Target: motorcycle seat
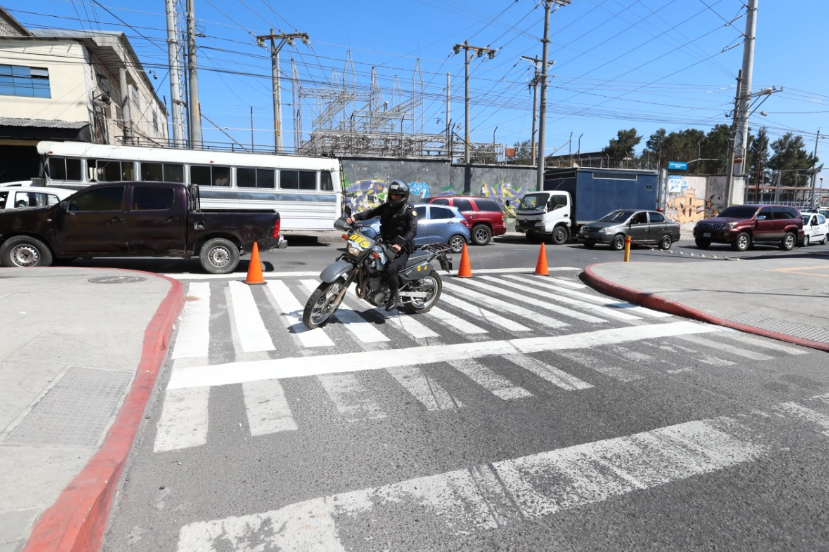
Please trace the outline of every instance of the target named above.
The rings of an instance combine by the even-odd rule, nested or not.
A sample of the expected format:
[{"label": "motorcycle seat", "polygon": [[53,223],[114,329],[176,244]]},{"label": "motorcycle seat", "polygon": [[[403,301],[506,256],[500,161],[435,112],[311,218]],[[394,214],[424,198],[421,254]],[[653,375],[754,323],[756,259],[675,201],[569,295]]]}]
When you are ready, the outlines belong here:
[{"label": "motorcycle seat", "polygon": [[410,254],[405,267],[413,266],[427,261],[431,254],[429,251],[422,251],[418,250]]}]

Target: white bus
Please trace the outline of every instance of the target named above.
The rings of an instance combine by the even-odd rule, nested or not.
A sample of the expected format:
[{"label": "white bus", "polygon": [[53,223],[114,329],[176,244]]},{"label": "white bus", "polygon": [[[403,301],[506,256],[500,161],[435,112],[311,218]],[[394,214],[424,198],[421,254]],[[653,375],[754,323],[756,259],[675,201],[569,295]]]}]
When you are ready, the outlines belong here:
[{"label": "white bus", "polygon": [[336,219],[342,215],[343,189],[339,159],[279,155],[221,152],[215,151],[102,145],[78,142],[40,142],[37,148],[43,159],[42,177],[46,186],[78,189],[99,182],[124,181],[159,181],[193,183],[199,186],[202,207],[212,209],[271,209],[280,212],[282,230],[307,231],[331,230]]}]

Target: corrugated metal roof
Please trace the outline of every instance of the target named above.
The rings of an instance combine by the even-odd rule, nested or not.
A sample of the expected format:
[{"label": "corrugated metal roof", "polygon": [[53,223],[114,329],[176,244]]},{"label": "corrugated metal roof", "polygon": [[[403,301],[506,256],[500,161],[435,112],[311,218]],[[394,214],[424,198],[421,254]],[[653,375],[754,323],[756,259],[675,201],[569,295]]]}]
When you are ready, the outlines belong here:
[{"label": "corrugated metal roof", "polygon": [[70,121],[48,120],[36,119],[0,117],[0,126],[21,127],[53,128],[60,129],[80,129],[90,124],[88,121]]},{"label": "corrugated metal roof", "polygon": [[31,30],[32,35],[43,38],[55,38],[59,37],[76,38],[94,38],[98,36],[116,36],[123,33],[116,31],[89,31],[60,29],[39,29],[37,30]]}]

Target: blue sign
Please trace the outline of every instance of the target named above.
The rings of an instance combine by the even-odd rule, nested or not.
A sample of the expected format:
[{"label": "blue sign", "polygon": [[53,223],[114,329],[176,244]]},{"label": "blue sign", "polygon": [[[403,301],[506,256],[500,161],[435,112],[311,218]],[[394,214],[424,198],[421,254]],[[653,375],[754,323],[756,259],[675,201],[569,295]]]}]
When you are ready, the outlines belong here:
[{"label": "blue sign", "polygon": [[686,162],[669,161],[668,166],[669,169],[676,170],[687,170],[687,162]]}]

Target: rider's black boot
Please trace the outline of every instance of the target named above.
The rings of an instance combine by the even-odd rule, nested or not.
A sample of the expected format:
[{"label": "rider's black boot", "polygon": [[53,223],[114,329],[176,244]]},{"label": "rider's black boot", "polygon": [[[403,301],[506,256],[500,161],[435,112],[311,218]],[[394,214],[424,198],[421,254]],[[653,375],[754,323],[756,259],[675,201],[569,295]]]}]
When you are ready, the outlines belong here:
[{"label": "rider's black boot", "polygon": [[402,303],[399,296],[399,293],[395,292],[391,292],[389,298],[386,303],[385,310],[386,312],[390,312],[399,307]]}]

